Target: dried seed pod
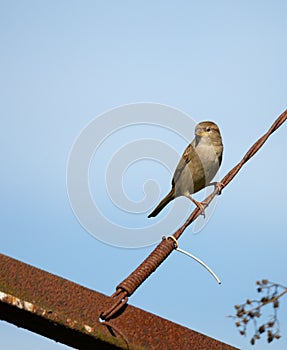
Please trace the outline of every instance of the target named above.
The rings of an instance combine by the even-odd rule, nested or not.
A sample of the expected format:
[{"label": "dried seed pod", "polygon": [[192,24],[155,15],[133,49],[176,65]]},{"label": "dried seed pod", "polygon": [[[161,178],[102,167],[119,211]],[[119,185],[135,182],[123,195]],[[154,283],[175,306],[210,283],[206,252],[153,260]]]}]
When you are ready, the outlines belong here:
[{"label": "dried seed pod", "polygon": [[248,319],[247,318],[243,318],[243,323],[246,324],[248,323]]},{"label": "dried seed pod", "polygon": [[267,338],[268,343],[271,343],[273,341],[274,337],[273,334],[272,336],[268,336],[268,340]]},{"label": "dried seed pod", "polygon": [[237,315],[237,317],[241,318],[245,313],[243,310],[238,310]]}]

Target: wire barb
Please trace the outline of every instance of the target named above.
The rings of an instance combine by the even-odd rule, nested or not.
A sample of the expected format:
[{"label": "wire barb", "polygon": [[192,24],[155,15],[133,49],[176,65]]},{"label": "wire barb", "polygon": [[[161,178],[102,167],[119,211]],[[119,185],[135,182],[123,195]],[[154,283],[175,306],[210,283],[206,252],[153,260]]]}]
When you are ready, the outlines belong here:
[{"label": "wire barb", "polygon": [[217,275],[214,272],[210,267],[201,260],[192,254],[180,248],[179,247],[178,242],[175,238],[175,237],[171,235],[169,236],[168,236],[164,239],[171,239],[173,240],[175,245],[175,249],[179,252],[184,254],[188,256],[196,261],[200,264],[214,277],[218,284],[221,284],[221,282]]},{"label": "wire barb", "polygon": [[[114,310],[112,306],[108,311],[110,312],[102,312],[101,317],[105,321],[107,316],[109,318],[115,317],[116,313],[126,304],[128,296],[131,296],[134,291],[142,284],[171,253],[176,247],[173,240],[163,239],[145,260],[141,263],[137,269],[133,272],[122,282],[116,288],[118,296],[125,296],[114,301],[115,305]],[[280,127],[287,119],[287,110],[285,110],[275,121],[266,133],[256,141],[252,147],[247,152],[239,163],[227,173],[225,177],[219,182],[220,186],[215,186],[214,191],[204,200],[206,207],[208,206],[215,196],[219,194],[232,180],[237,174],[245,163],[254,156],[263,145],[272,133]],[[177,241],[187,227],[200,216],[201,211],[197,206],[186,221],[172,236],[173,236]]]}]

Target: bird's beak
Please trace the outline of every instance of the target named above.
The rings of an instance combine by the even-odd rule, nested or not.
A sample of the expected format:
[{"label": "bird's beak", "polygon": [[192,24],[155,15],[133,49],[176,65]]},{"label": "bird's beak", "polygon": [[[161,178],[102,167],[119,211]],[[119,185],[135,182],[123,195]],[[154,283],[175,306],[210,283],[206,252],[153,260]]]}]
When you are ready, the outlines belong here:
[{"label": "bird's beak", "polygon": [[196,136],[197,136],[201,137],[205,135],[205,131],[201,128],[197,128],[196,130],[196,134],[195,132]]}]

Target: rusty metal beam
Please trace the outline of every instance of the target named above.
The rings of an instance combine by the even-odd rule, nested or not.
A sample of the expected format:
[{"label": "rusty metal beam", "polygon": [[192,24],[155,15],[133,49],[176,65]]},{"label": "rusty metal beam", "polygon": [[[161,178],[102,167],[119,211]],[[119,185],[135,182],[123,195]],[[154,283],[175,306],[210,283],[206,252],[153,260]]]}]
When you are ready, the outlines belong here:
[{"label": "rusty metal beam", "polygon": [[92,349],[161,349],[216,350],[235,350],[235,348],[182,326],[176,324],[135,307],[128,305],[113,319],[106,323],[100,322],[99,317],[103,309],[111,303],[110,298],[104,295],[69,281],[1,254],[0,255],[0,319],[6,321],[77,349],[87,350]]}]

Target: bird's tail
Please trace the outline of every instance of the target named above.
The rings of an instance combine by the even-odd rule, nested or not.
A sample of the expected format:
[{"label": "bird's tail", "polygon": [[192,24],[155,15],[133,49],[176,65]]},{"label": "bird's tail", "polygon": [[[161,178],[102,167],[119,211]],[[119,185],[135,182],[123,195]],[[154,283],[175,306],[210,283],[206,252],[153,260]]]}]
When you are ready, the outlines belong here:
[{"label": "bird's tail", "polygon": [[148,218],[153,217],[155,217],[169,202],[175,198],[175,191],[173,187],[171,190],[163,199],[158,205],[148,216]]}]

